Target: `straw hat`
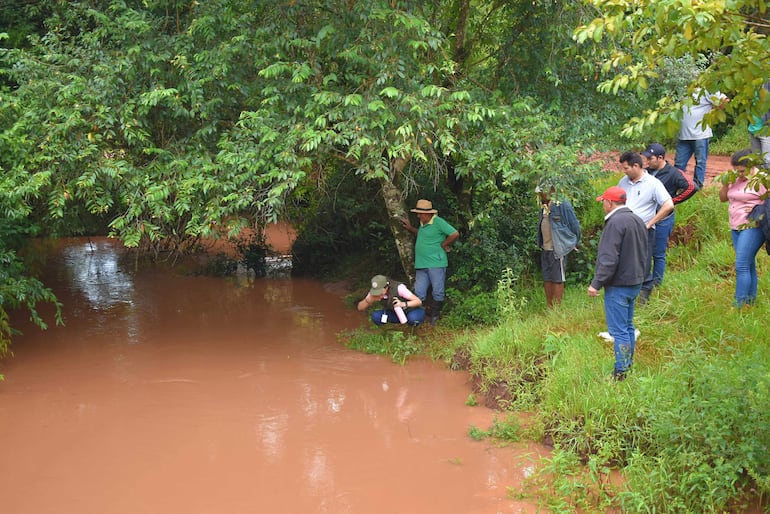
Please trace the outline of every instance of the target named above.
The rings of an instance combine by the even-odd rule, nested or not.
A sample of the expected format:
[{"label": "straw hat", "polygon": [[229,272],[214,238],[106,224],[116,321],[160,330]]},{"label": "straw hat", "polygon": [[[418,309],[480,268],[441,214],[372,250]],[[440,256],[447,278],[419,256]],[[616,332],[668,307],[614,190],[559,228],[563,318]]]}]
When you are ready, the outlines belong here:
[{"label": "straw hat", "polygon": [[411,212],[418,213],[438,213],[438,210],[433,209],[431,201],[423,199],[418,200],[415,208],[411,210]]}]

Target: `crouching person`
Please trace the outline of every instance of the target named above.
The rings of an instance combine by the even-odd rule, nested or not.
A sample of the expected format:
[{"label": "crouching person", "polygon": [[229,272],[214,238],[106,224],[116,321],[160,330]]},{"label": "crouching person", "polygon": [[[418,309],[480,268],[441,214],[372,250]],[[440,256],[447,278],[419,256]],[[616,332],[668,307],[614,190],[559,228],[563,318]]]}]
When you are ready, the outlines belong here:
[{"label": "crouching person", "polygon": [[371,281],[371,288],[366,297],[359,302],[357,306],[358,311],[364,311],[379,302],[380,308],[375,309],[372,313],[371,319],[375,324],[380,325],[387,323],[400,323],[415,326],[423,322],[425,318],[425,311],[422,307],[422,301],[402,283],[396,281],[382,275],[375,275]]}]

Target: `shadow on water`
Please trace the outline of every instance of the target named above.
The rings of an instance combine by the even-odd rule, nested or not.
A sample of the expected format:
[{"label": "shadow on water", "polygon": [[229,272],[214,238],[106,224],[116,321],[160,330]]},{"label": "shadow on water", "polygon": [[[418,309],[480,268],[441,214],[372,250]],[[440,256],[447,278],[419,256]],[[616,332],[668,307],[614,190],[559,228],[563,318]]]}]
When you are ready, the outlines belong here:
[{"label": "shadow on water", "polygon": [[494,416],[489,409],[464,405],[470,391],[467,375],[423,360],[400,367],[385,359],[348,350],[337,338],[337,333],[366,323],[365,317],[344,307],[342,299],[313,280],[188,277],[156,269],[133,270],[122,265],[122,250],[113,240],[64,240],[48,268],[47,282],[64,304],[65,325],[42,332],[18,319],[24,333],[13,342],[14,357],[0,363],[6,381],[0,384],[0,491],[4,513],[338,513],[463,513],[536,512],[535,506],[508,497],[508,487],[517,488],[546,448],[523,444],[501,449],[468,437],[469,426],[487,427]]}]

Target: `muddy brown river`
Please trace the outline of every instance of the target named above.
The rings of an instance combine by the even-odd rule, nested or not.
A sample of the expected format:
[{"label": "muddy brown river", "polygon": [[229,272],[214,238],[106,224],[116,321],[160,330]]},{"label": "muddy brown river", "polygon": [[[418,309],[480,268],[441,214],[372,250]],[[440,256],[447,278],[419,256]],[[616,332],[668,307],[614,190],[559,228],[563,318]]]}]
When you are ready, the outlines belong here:
[{"label": "muddy brown river", "polygon": [[70,239],[61,242],[46,270],[46,281],[63,303],[66,326],[40,331],[16,313],[16,323],[24,332],[13,340],[13,356],[0,361],[0,469],[0,511],[6,514],[170,514],[313,513],[486,514],[536,511],[535,504],[510,497],[548,449],[523,443],[501,448],[489,441],[473,441],[468,434],[470,425],[487,429],[496,414],[485,407],[464,405],[470,393],[469,376],[429,361],[413,361],[401,367],[388,359],[348,350],[336,334],[367,323],[366,316],[345,307],[341,294],[316,281],[290,278],[247,279],[194,276],[145,269],[136,272],[122,261],[120,247],[108,239]]}]

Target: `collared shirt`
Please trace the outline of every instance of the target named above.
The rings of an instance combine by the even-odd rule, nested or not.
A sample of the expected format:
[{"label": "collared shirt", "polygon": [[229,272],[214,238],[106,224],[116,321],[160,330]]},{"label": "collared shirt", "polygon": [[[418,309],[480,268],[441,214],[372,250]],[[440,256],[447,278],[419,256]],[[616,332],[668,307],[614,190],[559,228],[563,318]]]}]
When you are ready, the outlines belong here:
[{"label": "collared shirt", "polygon": [[639,216],[646,225],[652,219],[663,204],[672,199],[662,182],[645,171],[637,181],[633,182],[626,176],[620,179],[618,185],[627,192],[626,206]]},{"label": "collared shirt", "polygon": [[711,127],[702,123],[704,116],[714,108],[719,106],[727,97],[722,93],[718,91],[712,94],[707,91],[696,90],[693,94],[692,98],[693,102],[693,106],[685,106],[683,109],[683,116],[680,127],[678,139],[683,140],[694,140],[711,138],[713,134]]},{"label": "collared shirt", "polygon": [[420,226],[418,230],[415,246],[415,268],[419,269],[443,267],[448,267],[448,260],[446,252],[441,245],[448,236],[458,231],[442,218],[435,214],[429,222]]}]

